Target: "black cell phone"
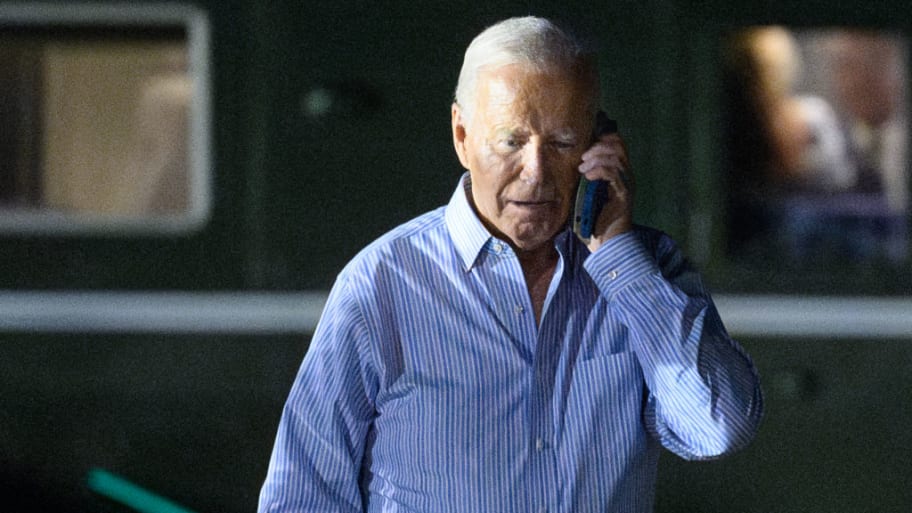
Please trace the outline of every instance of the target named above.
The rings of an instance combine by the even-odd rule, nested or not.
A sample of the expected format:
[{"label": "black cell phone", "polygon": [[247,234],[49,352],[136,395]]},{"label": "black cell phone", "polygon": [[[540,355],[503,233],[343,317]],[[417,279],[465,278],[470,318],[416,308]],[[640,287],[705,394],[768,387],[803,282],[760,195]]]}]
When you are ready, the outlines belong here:
[{"label": "black cell phone", "polygon": [[[578,189],[574,212],[574,230],[580,238],[587,241],[591,238],[596,222],[601,211],[608,198],[608,183],[602,180],[590,181],[581,177]],[[616,121],[609,118],[602,110],[597,113],[592,138],[593,142],[603,135],[617,132],[618,128]]]}]

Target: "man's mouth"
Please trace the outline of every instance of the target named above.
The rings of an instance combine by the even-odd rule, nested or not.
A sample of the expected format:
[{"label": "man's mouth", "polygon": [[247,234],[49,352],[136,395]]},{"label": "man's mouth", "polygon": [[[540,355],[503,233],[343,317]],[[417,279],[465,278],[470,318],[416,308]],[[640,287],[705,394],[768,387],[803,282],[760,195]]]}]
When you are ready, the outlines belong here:
[{"label": "man's mouth", "polygon": [[539,206],[551,204],[554,201],[550,200],[510,200],[510,203],[520,206]]}]

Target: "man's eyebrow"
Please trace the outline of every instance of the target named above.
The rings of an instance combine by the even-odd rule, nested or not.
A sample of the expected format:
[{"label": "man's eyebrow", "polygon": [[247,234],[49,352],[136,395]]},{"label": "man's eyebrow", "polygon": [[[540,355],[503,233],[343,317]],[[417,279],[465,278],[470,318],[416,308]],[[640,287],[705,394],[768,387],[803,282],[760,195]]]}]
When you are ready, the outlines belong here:
[{"label": "man's eyebrow", "polygon": [[510,137],[521,136],[525,135],[525,131],[521,128],[515,127],[502,126],[495,128],[495,136],[499,138],[502,137]]}]

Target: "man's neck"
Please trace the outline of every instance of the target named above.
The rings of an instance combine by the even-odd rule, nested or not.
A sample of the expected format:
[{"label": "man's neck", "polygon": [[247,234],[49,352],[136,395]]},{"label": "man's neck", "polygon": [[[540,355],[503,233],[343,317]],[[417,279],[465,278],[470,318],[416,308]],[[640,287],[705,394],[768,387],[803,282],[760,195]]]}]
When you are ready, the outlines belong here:
[{"label": "man's neck", "polygon": [[544,304],[558,261],[558,254],[553,243],[546,243],[533,250],[529,251],[514,248],[521,266],[534,312],[537,326],[540,323]]}]

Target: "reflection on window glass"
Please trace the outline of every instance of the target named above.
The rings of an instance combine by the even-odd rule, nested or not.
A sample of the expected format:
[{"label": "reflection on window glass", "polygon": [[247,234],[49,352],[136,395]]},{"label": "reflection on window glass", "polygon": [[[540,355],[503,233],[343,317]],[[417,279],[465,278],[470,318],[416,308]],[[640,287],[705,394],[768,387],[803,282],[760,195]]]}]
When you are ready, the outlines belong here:
[{"label": "reflection on window glass", "polygon": [[187,137],[187,119],[191,85],[186,72],[185,52],[182,44],[164,43],[106,45],[102,44],[59,44],[47,44],[43,56],[44,88],[41,199],[43,206],[58,210],[134,215],[150,213],[177,213],[186,208],[188,195],[186,143]]},{"label": "reflection on window glass", "polygon": [[824,261],[897,265],[908,257],[909,177],[908,154],[907,42],[902,36],[886,31],[835,28],[831,29],[793,30],[778,25],[745,29],[730,37],[726,50],[727,140],[730,227],[728,252],[735,257],[788,259],[793,263],[814,265]]},{"label": "reflection on window glass", "polygon": [[[51,231],[74,231],[120,227],[173,228],[196,223],[207,208],[205,139],[200,135],[204,79],[190,40],[195,31],[182,23],[180,15],[167,17],[169,23],[143,20],[150,13],[110,10],[90,24],[84,12],[77,23],[67,23],[67,19],[41,18],[18,24],[0,24],[0,115],[4,120],[0,135],[0,229]],[[112,15],[126,21],[118,26]]]}]

